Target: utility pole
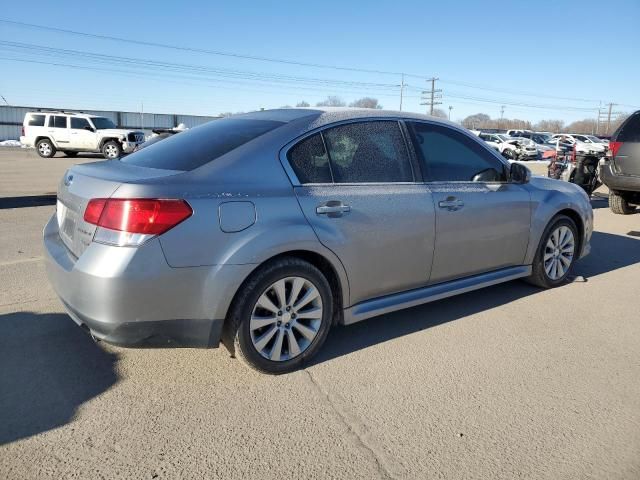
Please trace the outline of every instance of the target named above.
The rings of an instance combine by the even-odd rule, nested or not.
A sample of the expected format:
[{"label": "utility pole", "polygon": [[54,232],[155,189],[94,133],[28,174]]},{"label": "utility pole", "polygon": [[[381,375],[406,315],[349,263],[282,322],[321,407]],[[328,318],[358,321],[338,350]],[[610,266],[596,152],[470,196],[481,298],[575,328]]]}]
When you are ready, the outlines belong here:
[{"label": "utility pole", "polygon": [[450,105],[448,108],[449,112],[448,119],[450,122],[451,118],[451,112],[453,108],[454,107]]},{"label": "utility pole", "polygon": [[433,115],[434,106],[438,105],[443,103],[435,100],[442,100],[441,92],[443,91],[440,89],[435,89],[435,82],[440,79],[436,77],[431,77],[433,78],[426,80],[431,82],[431,90],[422,92],[423,96],[421,99],[425,101],[420,105],[426,105],[429,107],[428,110],[429,115]]},{"label": "utility pole", "polygon": [[608,108],[607,121],[606,134],[608,135],[609,133],[611,122],[612,108],[614,104],[610,102]]},{"label": "utility pole", "polygon": [[141,101],[141,110],[140,114],[141,122],[141,129],[144,129],[144,108],[143,101]]},{"label": "utility pole", "polygon": [[504,115],[505,105],[501,105],[500,114],[500,126],[502,129],[503,125],[503,119]]},{"label": "utility pole", "polygon": [[403,93],[405,84],[404,83],[404,74],[401,74],[400,94],[400,100],[399,111],[402,111],[403,99]]}]

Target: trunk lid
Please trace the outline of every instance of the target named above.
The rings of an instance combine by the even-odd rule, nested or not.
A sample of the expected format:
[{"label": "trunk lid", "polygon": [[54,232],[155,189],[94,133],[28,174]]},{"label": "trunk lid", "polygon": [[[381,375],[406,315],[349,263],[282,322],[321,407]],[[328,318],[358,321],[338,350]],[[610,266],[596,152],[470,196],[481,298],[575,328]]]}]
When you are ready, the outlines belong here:
[{"label": "trunk lid", "polygon": [[60,237],[64,244],[75,257],[80,257],[92,241],[97,226],[84,222],[84,213],[89,200],[93,198],[110,198],[122,184],[151,179],[157,177],[163,177],[183,172],[168,170],[161,170],[128,165],[116,160],[105,162],[99,162],[74,166],[65,173],[58,186],[56,214]]}]

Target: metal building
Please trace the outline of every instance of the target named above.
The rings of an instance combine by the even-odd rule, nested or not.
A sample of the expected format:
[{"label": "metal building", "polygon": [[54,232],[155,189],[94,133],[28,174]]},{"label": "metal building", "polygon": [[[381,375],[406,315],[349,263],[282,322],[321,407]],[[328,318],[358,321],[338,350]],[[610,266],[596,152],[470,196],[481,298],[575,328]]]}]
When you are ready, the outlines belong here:
[{"label": "metal building", "polygon": [[25,114],[30,111],[61,111],[76,112],[108,117],[119,127],[133,129],[144,130],[146,134],[150,134],[153,128],[167,128],[174,127],[183,122],[189,128],[202,124],[221,117],[174,114],[164,114],[133,112],[86,110],[59,108],[11,106],[2,105],[0,109],[0,141],[7,140],[18,140],[21,134],[21,130]]}]

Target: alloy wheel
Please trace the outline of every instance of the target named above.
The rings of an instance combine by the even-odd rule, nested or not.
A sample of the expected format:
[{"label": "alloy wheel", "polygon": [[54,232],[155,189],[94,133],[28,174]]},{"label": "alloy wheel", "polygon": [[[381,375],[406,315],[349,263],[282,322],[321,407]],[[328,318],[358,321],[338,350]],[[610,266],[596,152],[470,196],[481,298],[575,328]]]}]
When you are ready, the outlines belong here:
[{"label": "alloy wheel", "polygon": [[555,229],[550,235],[545,248],[543,259],[545,272],[549,279],[554,280],[558,280],[564,276],[573,262],[575,246],[575,240],[573,232],[569,227],[562,225]]},{"label": "alloy wheel", "polygon": [[44,156],[49,156],[51,153],[51,147],[49,143],[45,142],[41,142],[38,146],[39,152]]},{"label": "alloy wheel", "polygon": [[303,353],[311,344],[318,334],[323,319],[323,305],[319,289],[308,279],[296,276],[283,278],[275,282],[262,293],[253,308],[249,326],[252,344],[256,351],[263,357],[270,360],[279,362],[293,359]]},{"label": "alloy wheel", "polygon": [[118,154],[118,149],[114,145],[110,145],[110,144],[105,146],[105,155],[109,158],[114,159],[112,158],[117,158]]}]

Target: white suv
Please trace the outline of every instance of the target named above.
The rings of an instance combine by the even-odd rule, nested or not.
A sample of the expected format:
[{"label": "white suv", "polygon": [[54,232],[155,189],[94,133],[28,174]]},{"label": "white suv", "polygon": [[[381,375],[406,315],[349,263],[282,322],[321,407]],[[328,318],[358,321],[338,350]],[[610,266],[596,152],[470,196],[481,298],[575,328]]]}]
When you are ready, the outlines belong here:
[{"label": "white suv", "polygon": [[24,146],[35,147],[39,155],[46,158],[53,157],[58,150],[69,156],[74,156],[79,152],[100,152],[108,159],[118,158],[123,153],[129,153],[145,141],[144,132],[116,128],[115,124],[108,118],[80,113],[60,112],[29,112],[25,115],[22,134],[20,141]]}]

